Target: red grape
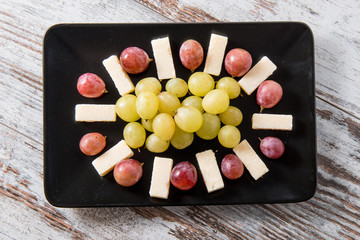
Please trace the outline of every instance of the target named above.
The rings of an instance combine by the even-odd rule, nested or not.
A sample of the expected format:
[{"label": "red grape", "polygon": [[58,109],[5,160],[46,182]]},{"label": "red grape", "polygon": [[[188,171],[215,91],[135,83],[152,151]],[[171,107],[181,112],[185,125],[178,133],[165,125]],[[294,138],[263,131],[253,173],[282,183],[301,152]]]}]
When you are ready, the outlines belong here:
[{"label": "red grape", "polygon": [[242,161],[234,154],[227,154],[223,159],[221,163],[221,170],[224,176],[227,178],[232,180],[237,179],[241,177],[244,171],[244,167]]},{"label": "red grape", "polygon": [[225,68],[229,74],[233,77],[238,77],[242,76],[247,72],[248,72],[252,64],[252,58],[249,52],[243,49],[237,48],[228,52],[224,60]]},{"label": "red grape", "polygon": [[180,51],[180,59],[183,65],[184,66],[192,71],[193,71],[200,66],[203,60],[203,49],[200,43],[195,40],[190,39],[190,40],[185,41],[181,46]]},{"label": "red grape", "polygon": [[115,167],[113,173],[115,179],[118,184],[122,186],[128,187],[132,186],[137,183],[142,176],[143,174],[142,164],[137,161],[138,160],[132,159],[125,159],[118,163]]},{"label": "red grape", "polygon": [[143,72],[148,68],[150,61],[148,55],[145,51],[140,48],[136,47],[129,47],[124,50],[123,51],[120,56],[120,62],[124,70],[128,73],[133,74],[137,74]]},{"label": "red grape", "polygon": [[271,108],[275,106],[281,99],[282,98],[283,92],[282,88],[280,84],[272,80],[265,80],[259,87],[256,94],[257,104],[261,106],[261,108]]},{"label": "red grape", "polygon": [[96,74],[90,73],[83,73],[78,79],[77,83],[77,87],[78,91],[82,96],[90,98],[95,98],[99,97],[105,92],[106,92],[105,88],[105,84],[103,80],[98,76]]},{"label": "red grape", "polygon": [[188,190],[192,188],[193,188],[197,181],[197,171],[194,165],[187,161],[183,161],[183,162],[178,163],[173,169],[170,176],[171,183],[177,188],[181,190]]},{"label": "red grape", "polygon": [[260,149],[263,154],[267,157],[271,159],[275,159],[279,158],[283,155],[285,148],[284,144],[283,143],[279,138],[273,137],[267,137],[263,139],[260,144]]},{"label": "red grape", "polygon": [[104,136],[103,135],[99,133],[93,132],[94,133],[89,133],[84,135],[81,139],[79,145],[80,149],[84,154],[89,156],[93,156],[99,153],[104,149],[106,144],[106,140]]}]

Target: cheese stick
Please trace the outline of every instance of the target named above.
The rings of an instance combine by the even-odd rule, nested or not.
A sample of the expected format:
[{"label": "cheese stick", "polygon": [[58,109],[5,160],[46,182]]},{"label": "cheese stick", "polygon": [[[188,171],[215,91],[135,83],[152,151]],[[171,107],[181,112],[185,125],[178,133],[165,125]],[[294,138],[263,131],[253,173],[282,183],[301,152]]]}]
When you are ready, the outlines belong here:
[{"label": "cheese stick", "polygon": [[277,69],[276,65],[267,57],[265,56],[245,75],[243,76],[239,82],[241,88],[245,91],[247,95],[249,95],[264,81]]},{"label": "cheese stick", "polygon": [[115,105],[111,104],[77,104],[75,107],[75,120],[81,122],[97,122],[101,121],[108,122],[115,122],[116,118]]},{"label": "cheese stick", "polygon": [[208,192],[210,193],[220,189],[224,188],[224,183],[216,160],[215,153],[211,150],[206,150],[208,151],[201,152],[196,154],[197,161],[203,178],[205,184]]},{"label": "cheese stick", "polygon": [[291,131],[293,127],[293,116],[291,115],[277,114],[264,114],[254,113],[252,117],[252,128],[255,129],[277,130],[282,130]]},{"label": "cheese stick", "polygon": [[156,66],[159,80],[165,79],[176,78],[175,68],[174,66],[172,54],[169,39],[168,37],[164,37],[166,38],[161,38],[152,40],[151,42]]},{"label": "cheese stick", "polygon": [[222,68],[223,58],[224,60],[225,50],[227,45],[228,39],[227,37],[216,34],[212,33],[214,34],[211,34],[210,41],[207,54],[205,63],[204,72],[208,73],[212,75],[219,76]]},{"label": "cheese stick", "polygon": [[170,158],[155,157],[154,159],[153,168],[149,193],[151,197],[158,198],[167,199],[169,194],[170,182],[170,176],[172,168],[173,162],[174,161]]},{"label": "cheese stick", "polygon": [[248,140],[243,140],[243,141],[233,148],[233,150],[243,163],[251,175],[255,180],[259,179],[262,176],[269,171],[265,164],[263,162],[250,145],[247,141]]},{"label": "cheese stick", "polygon": [[114,83],[116,88],[118,89],[120,95],[122,95],[133,92],[135,88],[131,80],[126,72],[122,67],[117,56],[113,55],[108,58],[104,60],[102,62],[104,66],[108,72]]},{"label": "cheese stick", "polygon": [[121,140],[121,141],[117,143],[117,144],[97,158],[92,162],[92,164],[100,176],[104,176],[108,173],[122,160],[130,158],[134,154],[130,147],[126,144],[125,140]]}]

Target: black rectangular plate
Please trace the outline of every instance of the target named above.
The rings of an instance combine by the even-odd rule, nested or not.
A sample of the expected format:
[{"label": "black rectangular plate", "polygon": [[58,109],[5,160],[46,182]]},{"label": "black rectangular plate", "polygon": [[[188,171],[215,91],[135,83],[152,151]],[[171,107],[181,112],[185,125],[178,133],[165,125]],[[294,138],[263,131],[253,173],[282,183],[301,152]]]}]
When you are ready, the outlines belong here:
[{"label": "black rectangular plate", "polygon": [[[52,205],[62,207],[131,206],[243,204],[297,202],[307,200],[314,195],[316,187],[316,148],[314,78],[314,45],[312,32],[306,24],[295,22],[267,22],[263,23],[212,23],[172,24],[62,24],[53,26],[48,30],[44,39],[44,164],[44,186],[46,198]],[[233,150],[221,147],[216,139],[208,141],[202,140],[196,136],[192,145],[184,150],[177,150],[170,146],[166,152],[154,155],[143,147],[135,152],[134,158],[144,163],[144,175],[134,187],[124,188],[116,183],[111,172],[106,177],[100,177],[91,164],[95,157],[89,157],[82,154],[79,149],[79,141],[83,135],[89,132],[99,132],[108,137],[106,151],[123,138],[122,131],[126,123],[118,118],[115,123],[79,123],[74,120],[75,104],[115,104],[120,96],[111,79],[102,64],[102,60],[113,54],[119,55],[124,48],[131,46],[137,46],[145,50],[152,59],[151,39],[169,36],[172,50],[177,77],[187,80],[191,72],[183,67],[179,59],[179,48],[186,39],[194,39],[200,42],[206,55],[211,32],[227,36],[229,40],[226,52],[234,48],[242,48],[249,51],[253,59],[253,65],[266,55],[277,65],[277,69],[270,78],[280,83],[284,92],[282,100],[274,108],[265,110],[264,113],[275,113],[292,114],[294,118],[294,128],[291,132],[263,130],[251,130],[251,115],[260,111],[256,101],[256,93],[231,100],[231,104],[241,109],[244,117],[243,121],[238,127],[243,138],[247,140],[269,168],[269,172],[262,178],[255,181],[246,170],[240,179],[231,181],[224,178],[225,188],[209,194],[206,189],[196,161],[195,154],[201,151],[211,149],[215,151],[219,166],[222,158]],[[188,191],[180,191],[171,186],[168,200],[157,199],[149,197],[149,189],[154,156],[161,156],[173,158],[174,164],[185,160],[193,163],[198,170],[199,179],[194,188]],[[105,82],[108,93],[97,99],[88,99],[81,96],[77,91],[76,85],[78,77],[85,72],[97,73]],[[259,148],[259,139],[267,136],[276,136],[283,140],[287,149],[281,159],[271,160],[262,155]],[[130,76],[135,84],[144,77],[157,76],[155,63],[151,62],[149,67],[144,73]],[[228,75],[223,67],[221,74],[216,80]],[[204,63],[197,70],[202,71]]]}]

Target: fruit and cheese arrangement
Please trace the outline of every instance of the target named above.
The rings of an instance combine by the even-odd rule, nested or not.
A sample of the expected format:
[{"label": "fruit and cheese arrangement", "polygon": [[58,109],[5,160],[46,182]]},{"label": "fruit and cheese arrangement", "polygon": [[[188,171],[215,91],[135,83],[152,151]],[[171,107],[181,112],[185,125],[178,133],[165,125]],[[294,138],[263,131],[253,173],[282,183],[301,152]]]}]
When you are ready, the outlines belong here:
[{"label": "fruit and cheese arrangement", "polygon": [[[284,154],[285,146],[281,139],[270,136],[259,140],[259,146],[251,146],[247,140],[242,138],[238,126],[242,123],[243,114],[240,108],[231,105],[231,100],[243,97],[241,89],[247,95],[256,94],[256,101],[259,106],[259,112],[252,115],[252,129],[269,130],[291,131],[293,127],[293,117],[290,113],[272,114],[262,112],[277,105],[282,100],[283,92],[281,85],[274,80],[267,79],[278,68],[266,55],[254,64],[251,53],[239,47],[226,52],[226,48],[229,40],[226,36],[211,33],[206,55],[200,43],[194,39],[185,40],[178,50],[181,63],[189,72],[188,79],[177,78],[174,63],[170,37],[156,38],[151,41],[153,59],[149,58],[152,54],[146,52],[139,46],[129,46],[117,55],[112,55],[102,61],[108,75],[103,78],[111,78],[120,95],[115,104],[76,104],[75,109],[75,121],[79,123],[84,122],[115,122],[118,117],[127,124],[122,130],[122,136],[115,140],[119,142],[106,151],[103,150],[106,144],[106,137],[100,133],[92,132],[84,135],[79,144],[80,149],[83,154],[94,157],[92,164],[99,175],[104,176],[113,171],[113,177],[118,184],[125,187],[134,186],[143,176],[143,168],[153,165],[149,193],[152,198],[168,199],[171,186],[183,191],[191,189],[197,184],[204,184],[209,194],[226,187],[223,177],[232,180],[239,179],[246,169],[255,181],[265,176],[269,169],[261,158],[278,159]],[[221,146],[230,152],[220,160],[216,156],[217,149],[209,149],[195,154],[196,162],[190,162],[183,159],[174,159],[156,155],[168,151],[170,146],[178,150],[185,151],[193,142],[196,137],[205,142],[216,138]],[[78,79],[77,88],[80,95],[87,98],[97,98],[107,93],[106,86],[102,78],[95,73],[84,73]],[[147,76],[134,84],[130,77],[145,72],[151,63],[156,65],[157,76]],[[132,159],[135,151],[150,151],[153,155],[153,159]],[[228,75],[219,77],[223,66]],[[254,148],[260,148],[263,156],[257,154]],[[198,70],[204,60],[205,55],[204,70]],[[153,160],[153,164],[146,163]],[[204,183],[199,183],[199,178]]]}]

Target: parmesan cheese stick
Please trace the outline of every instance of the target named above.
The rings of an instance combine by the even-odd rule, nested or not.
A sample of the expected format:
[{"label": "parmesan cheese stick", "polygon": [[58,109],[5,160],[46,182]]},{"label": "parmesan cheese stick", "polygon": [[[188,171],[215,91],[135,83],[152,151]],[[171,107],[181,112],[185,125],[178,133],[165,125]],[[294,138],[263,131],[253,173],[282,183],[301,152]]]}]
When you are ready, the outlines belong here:
[{"label": "parmesan cheese stick", "polygon": [[166,37],[165,38],[161,38],[152,40],[151,42],[156,66],[159,80],[165,79],[176,78],[176,74],[170,45],[169,39],[170,38]]},{"label": "parmesan cheese stick", "polygon": [[224,60],[225,50],[227,45],[228,39],[227,37],[216,34],[211,34],[209,46],[207,54],[205,63],[204,72],[208,73],[212,75],[219,76],[222,68],[223,58]]},{"label": "parmesan cheese stick", "polygon": [[277,69],[276,65],[267,57],[265,56],[246,74],[240,79],[239,83],[241,87],[245,92],[248,96],[249,95],[264,81]]},{"label": "parmesan cheese stick", "polygon": [[119,92],[120,95],[122,95],[133,92],[135,88],[131,80],[125,70],[123,69],[117,56],[113,55],[108,58],[104,60],[102,62],[104,66],[108,72],[114,83]]},{"label": "parmesan cheese stick", "polygon": [[201,152],[196,154],[197,161],[203,178],[205,184],[208,192],[210,193],[220,189],[224,188],[224,183],[216,160],[215,153],[211,150],[206,150],[208,151]]},{"label": "parmesan cheese stick", "polygon": [[75,120],[79,122],[97,122],[101,121],[108,122],[115,122],[116,118],[115,105],[111,104],[110,105],[106,104],[77,104],[75,107]]},{"label": "parmesan cheese stick", "polygon": [[254,113],[252,117],[252,128],[255,129],[277,130],[282,130],[291,131],[293,127],[293,116],[291,115],[277,114],[264,114]]},{"label": "parmesan cheese stick", "polygon": [[117,143],[117,144],[97,158],[92,162],[92,164],[100,176],[104,176],[108,173],[122,160],[130,158],[134,154],[130,147],[126,144],[125,140],[121,140],[121,141]]},{"label": "parmesan cheese stick", "polygon": [[233,148],[233,150],[243,163],[253,178],[256,180],[263,176],[263,175],[269,171],[265,164],[263,162],[250,145],[247,141],[248,140],[243,140],[243,141]]},{"label": "parmesan cheese stick", "polygon": [[170,176],[172,168],[173,162],[174,161],[170,158],[155,157],[154,159],[153,168],[149,193],[151,197],[158,198],[167,199],[169,194],[170,182]]}]

